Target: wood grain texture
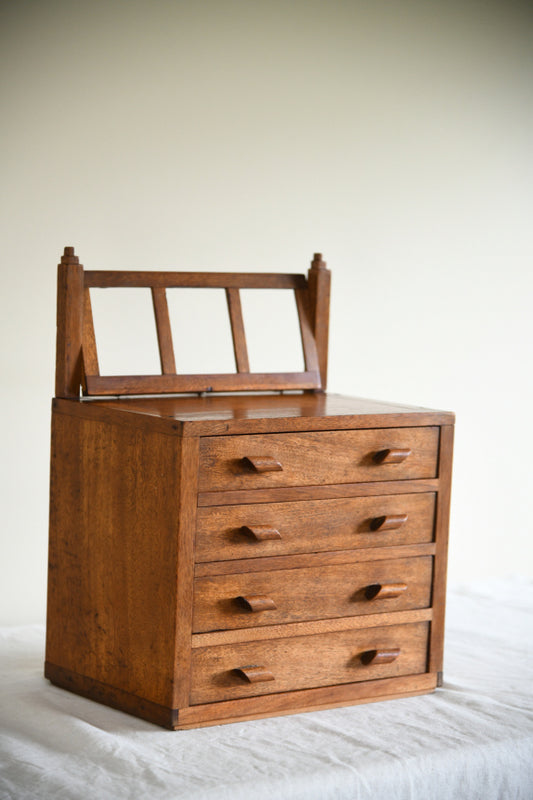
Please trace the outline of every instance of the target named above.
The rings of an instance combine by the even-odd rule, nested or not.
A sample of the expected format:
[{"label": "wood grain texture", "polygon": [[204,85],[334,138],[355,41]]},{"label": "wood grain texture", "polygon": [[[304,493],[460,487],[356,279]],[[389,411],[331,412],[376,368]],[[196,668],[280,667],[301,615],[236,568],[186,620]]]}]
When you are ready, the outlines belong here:
[{"label": "wood grain texture", "polygon": [[120,409],[113,404],[104,406],[89,400],[78,398],[65,399],[61,398],[52,398],[52,409],[66,416],[70,416],[80,419],[91,420],[135,429],[147,432],[181,437],[182,431],[182,424],[174,419],[153,417],[128,412],[128,409]]},{"label": "wood grain texture", "polygon": [[176,287],[203,288],[241,288],[290,289],[307,288],[307,281],[304,274],[274,273],[257,272],[251,273],[225,272],[192,272],[125,270],[121,271],[113,270],[85,270],[85,286],[96,288],[125,287],[166,288]]},{"label": "wood grain texture", "polygon": [[210,395],[199,397],[190,396],[138,398],[92,399],[87,401],[96,407],[109,408],[127,412],[141,418],[168,420],[181,424],[184,436],[205,436],[327,430],[410,427],[428,426],[453,423],[454,415],[449,413],[361,398],[348,397],[341,395],[291,392],[286,394]]},{"label": "wood grain texture", "polygon": [[[313,331],[311,327],[307,280],[304,275],[264,273],[228,273],[144,271],[83,271],[72,248],[66,248],[58,276],[58,327],[57,396],[73,397],[76,379],[86,395],[96,396],[206,392],[316,390],[320,388],[319,364]],[[162,375],[100,375],[96,359],[94,328],[90,314],[90,289],[96,287],[151,287],[161,365]],[[177,375],[166,293],[168,287],[224,288],[226,293],[236,362],[237,374],[186,374]],[[240,296],[240,288],[290,289],[295,290],[306,369],[298,372],[250,373]],[[81,359],[81,342],[76,330],[85,327],[85,364],[74,362],[77,353]],[[85,320],[80,295],[84,292],[87,299]]]},{"label": "wood grain texture", "polygon": [[352,483],[340,484],[286,487],[229,491],[200,492],[198,498],[198,505],[202,507],[222,505],[231,505],[288,502],[294,501],[298,502],[310,500],[373,496],[386,494],[423,493],[438,491],[439,482],[437,479],[408,480],[406,481],[389,481]]},{"label": "wood grain texture", "polygon": [[[84,306],[82,343],[83,357],[83,370],[84,374],[99,375],[99,368],[94,328],[90,291],[89,289],[84,289]],[[83,390],[86,392],[86,385]]]},{"label": "wood grain texture", "polygon": [[165,288],[153,287],[151,291],[153,304],[159,350],[162,373],[174,375],[176,371],[173,343],[169,312],[166,292]]},{"label": "wood grain texture", "polygon": [[54,412],[52,435],[49,568],[46,660],[58,667],[86,676],[163,706],[171,706],[175,664],[175,628],[179,478],[179,440],[126,427],[75,418]]},{"label": "wood grain texture", "polygon": [[192,706],[179,714],[179,722],[173,727],[178,730],[257,719],[265,717],[278,716],[392,699],[411,697],[433,691],[436,687],[437,675],[432,673],[405,676],[394,678],[377,680],[280,693]]},{"label": "wood grain texture", "polygon": [[244,391],[254,392],[299,389],[313,389],[320,386],[319,372],[293,372],[287,373],[279,372],[277,373],[227,373],[176,375],[154,375],[86,376],[87,391],[91,395],[102,396],[136,394],[156,394],[188,392],[221,392]]},{"label": "wood grain texture", "polygon": [[431,626],[430,649],[430,669],[441,674],[442,682],[444,646],[444,634],[447,565],[451,488],[454,428],[450,425],[441,427],[441,433],[439,463],[439,473],[440,491],[438,496],[436,514],[436,543],[437,549],[433,581],[433,593],[434,621]]},{"label": "wood grain texture", "polygon": [[283,469],[281,462],[271,457],[265,456],[252,456],[243,458],[247,470],[250,469],[255,472],[260,473],[282,471]]},{"label": "wood grain texture", "polygon": [[[427,622],[400,626],[391,626],[354,631],[320,634],[310,637],[299,637],[197,649],[193,650],[193,675],[191,695],[191,705],[269,693],[275,693],[307,688],[387,678],[426,672],[428,626]],[[274,675],[274,681],[263,683],[246,683],[235,671],[249,664],[259,664]],[[373,649],[394,649],[399,647],[401,652],[395,661],[385,664],[362,664],[361,654]]]},{"label": "wood grain texture", "polygon": [[[310,311],[308,297],[308,292],[302,289],[298,289],[294,291],[298,315],[301,338],[305,367],[306,371],[319,372],[319,364],[317,348],[310,319]],[[320,385],[318,388],[322,389],[322,379],[320,379]]]},{"label": "wood grain texture", "polygon": [[369,548],[276,556],[266,556],[262,558],[245,559],[198,563],[195,567],[195,576],[199,577],[268,571],[272,571],[280,569],[298,569],[302,567],[335,565],[342,564],[353,564],[372,561],[379,561],[394,558],[406,558],[422,556],[433,556],[436,551],[436,544],[432,543],[392,546],[377,548]]},{"label": "wood grain texture", "polygon": [[[423,493],[294,502],[212,506],[198,509],[196,539],[196,562],[202,562],[313,552],[328,552],[339,550],[428,542],[433,540],[435,493]],[[383,518],[394,518],[405,515],[405,521],[396,528],[381,527],[373,529],[374,521]],[[254,537],[247,532],[256,529],[260,532]],[[261,537],[261,530],[267,531],[267,535]],[[268,531],[278,532],[269,535]]]},{"label": "wood grain texture", "polygon": [[[431,591],[432,557],[419,558],[386,560],[375,562],[335,565],[196,578],[194,592],[193,633],[200,632],[270,625],[316,619],[324,619],[429,607]],[[369,597],[367,589],[375,585],[406,584],[406,590],[393,595]],[[252,613],[239,599],[248,596],[265,596],[271,601],[270,607],[263,604],[261,613]]]},{"label": "wood grain texture", "polygon": [[[274,434],[266,436],[206,437],[201,440],[199,491],[215,491],[266,488],[281,486],[317,485],[366,481],[401,480],[436,477],[437,466],[439,429],[435,427],[362,431],[329,431],[293,434]],[[373,454],[389,447],[409,448],[413,453],[401,463],[378,464],[374,461]],[[267,456],[283,464],[283,470],[262,474],[250,469],[244,460],[258,455]]]},{"label": "wood grain texture", "polygon": [[69,398],[79,397],[83,378],[82,347],[84,311],[83,278],[83,267],[79,263],[73,247],[65,247],[64,254],[58,267],[57,278],[57,313],[55,393],[57,397]]},{"label": "wood grain texture", "polygon": [[162,727],[174,730],[178,728],[178,710],[173,708],[148,701],[142,697],[129,693],[120,688],[106,684],[94,678],[89,678],[74,671],[60,667],[48,661],[45,664],[45,677],[57,686],[79,695],[135,716]]},{"label": "wood grain texture", "polygon": [[259,629],[255,628],[244,628],[204,633],[192,634],[192,648],[213,646],[251,641],[284,638],[296,636],[305,636],[336,631],[356,630],[408,623],[421,622],[430,622],[433,618],[433,612],[431,608],[402,611],[394,611],[368,614],[349,617],[333,618],[300,622],[263,626]]},{"label": "wood grain texture", "polygon": [[176,602],[176,617],[174,661],[175,665],[172,705],[176,707],[185,707],[188,703],[191,673],[191,635],[193,600],[194,560],[194,538],[196,521],[198,461],[198,439],[188,439],[181,442],[180,452],[181,456],[179,467],[179,512],[177,516],[177,566],[174,577],[177,587]]},{"label": "wood grain texture", "polygon": [[173,730],[180,730],[256,719],[268,716],[286,715],[330,708],[414,696],[432,691],[436,685],[436,674],[423,674],[312,689],[193,706],[182,710],[165,707],[154,704],[116,688],[58,667],[46,662],[46,675],[54,684],[77,694],[131,714],[163,727]]},{"label": "wood grain texture", "polygon": [[[271,540],[278,540],[282,538],[278,530],[270,525],[244,525],[239,528],[239,536],[244,536],[255,543]],[[224,553],[224,548],[222,548],[222,553]],[[205,560],[210,560],[209,558]]]},{"label": "wood grain texture", "polygon": [[[330,276],[321,255],[316,253],[308,274],[236,273],[83,271],[72,248],[66,248],[58,271],[57,396],[53,403],[51,493],[46,676],[60,686],[170,728],[177,729],[416,694],[434,689],[441,677],[453,427],[453,413],[324,393],[327,380]],[[151,287],[163,375],[100,376],[88,289],[93,286]],[[165,288],[173,286],[225,288],[232,331],[237,374],[177,375]],[[250,373],[239,290],[243,288],[284,288],[295,292],[305,363],[304,373]],[[156,397],[120,397],[114,395],[149,393]],[[80,385],[92,398],[79,399]]]},{"label": "wood grain texture", "polygon": [[316,344],[321,380],[321,387],[324,392],[327,387],[328,353],[329,327],[329,314],[331,275],[321,254],[315,253],[308,275],[308,289],[312,331]]},{"label": "wood grain texture", "polygon": [[239,289],[229,287],[226,291],[226,297],[229,313],[236,367],[239,373],[246,373],[250,372],[248,355],[241,302]]}]

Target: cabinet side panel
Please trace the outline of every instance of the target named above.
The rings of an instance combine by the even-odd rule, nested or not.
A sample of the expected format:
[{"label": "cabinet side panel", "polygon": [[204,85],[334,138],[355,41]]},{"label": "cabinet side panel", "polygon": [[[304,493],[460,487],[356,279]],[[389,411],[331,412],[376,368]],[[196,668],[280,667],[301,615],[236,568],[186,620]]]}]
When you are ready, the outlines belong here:
[{"label": "cabinet side panel", "polygon": [[179,494],[179,439],[124,426],[63,415],[53,412],[52,434],[49,568],[46,659],[52,664],[163,705],[171,705],[174,677],[174,654],[176,615],[177,525]]},{"label": "cabinet side panel", "polygon": [[193,612],[194,570],[194,546],[196,522],[199,442],[197,437],[181,440],[181,480],[179,490],[178,573],[176,630],[176,650],[175,654],[176,674],[172,707],[183,708],[189,705],[191,673],[192,622]]},{"label": "cabinet side panel", "polygon": [[446,588],[448,545],[452,470],[454,425],[445,425],[441,427],[439,461],[439,488],[437,499],[435,530],[436,551],[435,560],[433,594],[432,602],[434,615],[431,629],[429,659],[429,672],[442,673],[443,665],[444,635]]}]

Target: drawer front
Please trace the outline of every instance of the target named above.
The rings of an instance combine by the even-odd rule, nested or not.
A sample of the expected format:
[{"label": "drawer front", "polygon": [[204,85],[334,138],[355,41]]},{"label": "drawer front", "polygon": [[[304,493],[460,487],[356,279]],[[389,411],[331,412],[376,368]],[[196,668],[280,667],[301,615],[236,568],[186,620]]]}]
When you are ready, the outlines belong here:
[{"label": "drawer front", "polygon": [[289,486],[338,484],[356,482],[434,478],[437,473],[439,427],[410,428],[309,432],[304,433],[203,437],[200,443],[200,464],[199,491],[237,490]]},{"label": "drawer front", "polygon": [[435,493],[419,493],[296,502],[204,507],[198,509],[195,554],[197,562],[316,552],[430,542],[433,538]]},{"label": "drawer front", "polygon": [[430,603],[432,566],[432,556],[370,562],[246,573],[197,578],[194,583],[193,632],[253,627],[308,620],[350,616],[428,607]]},{"label": "drawer front", "polygon": [[213,702],[250,696],[423,673],[426,669],[429,623],[418,623],[330,633],[193,649],[191,699],[192,704]]}]

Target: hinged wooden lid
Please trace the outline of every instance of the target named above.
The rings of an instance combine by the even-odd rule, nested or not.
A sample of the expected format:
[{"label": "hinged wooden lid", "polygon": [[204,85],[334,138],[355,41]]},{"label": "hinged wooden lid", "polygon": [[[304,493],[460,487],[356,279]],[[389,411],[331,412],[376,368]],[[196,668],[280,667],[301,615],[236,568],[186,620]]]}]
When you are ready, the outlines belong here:
[{"label": "hinged wooden lid", "polygon": [[[330,273],[320,254],[315,254],[306,278],[304,274],[140,271],[86,271],[79,262],[73,247],[66,247],[58,269],[57,338],[56,357],[56,396],[64,398],[79,397],[80,391],[89,396],[160,394],[200,392],[309,390],[324,391],[326,387],[329,314]],[[145,287],[151,290],[162,373],[155,375],[105,376],[100,374],[91,305],[90,289],[108,287]],[[170,287],[221,288],[225,289],[237,372],[226,374],[177,374],[166,292]],[[296,301],[304,359],[304,372],[257,373],[250,371],[240,296],[240,290],[248,288],[269,289],[288,289],[294,291]]]}]

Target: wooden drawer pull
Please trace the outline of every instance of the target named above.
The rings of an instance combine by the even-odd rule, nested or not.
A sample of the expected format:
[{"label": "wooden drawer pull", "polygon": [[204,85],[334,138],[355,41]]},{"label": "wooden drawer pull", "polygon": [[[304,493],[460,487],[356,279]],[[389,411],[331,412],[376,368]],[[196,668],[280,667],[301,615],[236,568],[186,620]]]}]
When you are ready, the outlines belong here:
[{"label": "wooden drawer pull", "polygon": [[400,648],[384,648],[382,649],[374,649],[363,652],[360,657],[363,664],[366,665],[378,665],[390,663],[397,659],[400,654]]},{"label": "wooden drawer pull", "polygon": [[365,591],[365,595],[368,600],[381,599],[392,599],[401,596],[407,589],[407,584],[403,583],[380,584],[376,583],[366,587]]},{"label": "wooden drawer pull", "polygon": [[408,514],[404,513],[405,514],[395,514],[376,517],[371,520],[370,527],[371,531],[386,531],[400,528],[408,519]]},{"label": "wooden drawer pull", "polygon": [[277,607],[274,601],[266,595],[249,595],[247,596],[240,596],[236,598],[239,604],[251,612],[259,612],[276,609]]},{"label": "wooden drawer pull", "polygon": [[250,539],[257,541],[262,541],[278,539],[282,539],[280,532],[276,529],[268,525],[254,525],[250,526],[243,526],[240,530],[241,533]]},{"label": "wooden drawer pull", "polygon": [[249,457],[251,456],[242,458],[242,460],[248,468],[252,468],[256,472],[260,473],[276,471],[282,471],[283,469],[282,464],[273,457],[263,456]]},{"label": "wooden drawer pull", "polygon": [[263,666],[255,665],[250,665],[233,670],[237,675],[249,683],[256,683],[260,682],[271,681],[275,679],[273,674]]},{"label": "wooden drawer pull", "polygon": [[380,464],[397,464],[403,462],[412,452],[410,448],[388,448],[379,451],[374,454],[373,457],[374,462]]}]

